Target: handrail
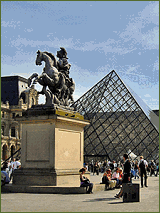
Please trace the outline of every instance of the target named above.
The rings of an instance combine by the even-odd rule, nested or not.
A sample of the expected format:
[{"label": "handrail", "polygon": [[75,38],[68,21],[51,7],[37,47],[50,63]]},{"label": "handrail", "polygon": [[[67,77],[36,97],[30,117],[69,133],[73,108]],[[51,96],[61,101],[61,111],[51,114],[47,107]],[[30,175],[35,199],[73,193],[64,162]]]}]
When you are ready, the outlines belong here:
[{"label": "handrail", "polygon": [[10,156],[10,157],[3,161],[2,165],[6,163],[6,161],[7,161],[11,158],[21,150],[21,148],[20,148],[15,152]]}]

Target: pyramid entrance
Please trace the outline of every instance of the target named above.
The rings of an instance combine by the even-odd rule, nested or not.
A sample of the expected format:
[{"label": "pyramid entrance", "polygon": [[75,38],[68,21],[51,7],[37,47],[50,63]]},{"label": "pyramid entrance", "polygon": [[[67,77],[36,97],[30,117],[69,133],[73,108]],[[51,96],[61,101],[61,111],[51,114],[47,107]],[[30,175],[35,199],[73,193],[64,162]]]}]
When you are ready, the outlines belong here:
[{"label": "pyramid entrance", "polygon": [[124,153],[128,153],[128,149],[129,150],[138,156],[143,155],[145,159],[150,160],[159,160],[159,126],[158,128],[159,119],[157,115],[147,106],[144,103],[139,97],[136,97],[136,94],[128,87],[114,70],[113,70],[76,101],[73,105],[77,111],[84,115],[84,118],[90,120],[90,125],[86,126],[84,130],[84,153],[85,161],[92,159],[98,160],[97,159],[101,160],[105,159],[118,161],[121,160]]}]

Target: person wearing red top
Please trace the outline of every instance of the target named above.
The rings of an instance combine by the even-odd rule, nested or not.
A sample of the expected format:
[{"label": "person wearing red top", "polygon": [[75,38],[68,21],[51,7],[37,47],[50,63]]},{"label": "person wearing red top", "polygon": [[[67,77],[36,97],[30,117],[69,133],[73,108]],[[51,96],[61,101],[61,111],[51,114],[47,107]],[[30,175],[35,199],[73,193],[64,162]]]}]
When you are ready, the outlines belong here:
[{"label": "person wearing red top", "polygon": [[109,169],[104,173],[103,177],[106,176],[107,181],[110,186],[111,189],[114,189],[116,185],[116,180],[112,180],[111,178],[112,176],[111,169]]}]

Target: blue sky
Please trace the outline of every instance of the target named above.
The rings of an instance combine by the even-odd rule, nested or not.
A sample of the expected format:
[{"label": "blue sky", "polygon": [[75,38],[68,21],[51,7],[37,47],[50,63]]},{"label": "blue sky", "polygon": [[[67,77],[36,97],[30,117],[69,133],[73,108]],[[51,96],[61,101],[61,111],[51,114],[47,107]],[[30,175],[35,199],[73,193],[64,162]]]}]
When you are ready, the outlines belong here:
[{"label": "blue sky", "polygon": [[[1,76],[14,75],[19,75],[27,78],[34,72],[41,73],[44,66],[35,66],[36,53],[38,49],[42,51],[49,51],[56,55],[57,50],[61,47],[65,47],[68,53],[68,60],[71,64],[70,75],[76,82],[76,89],[73,96],[75,100],[83,94],[112,70],[114,69],[119,75],[142,99],[151,109],[159,109],[159,1],[70,1],[2,1],[1,2]],[[40,103],[45,100],[40,96]],[[36,88],[40,90],[40,86],[36,85]]]}]

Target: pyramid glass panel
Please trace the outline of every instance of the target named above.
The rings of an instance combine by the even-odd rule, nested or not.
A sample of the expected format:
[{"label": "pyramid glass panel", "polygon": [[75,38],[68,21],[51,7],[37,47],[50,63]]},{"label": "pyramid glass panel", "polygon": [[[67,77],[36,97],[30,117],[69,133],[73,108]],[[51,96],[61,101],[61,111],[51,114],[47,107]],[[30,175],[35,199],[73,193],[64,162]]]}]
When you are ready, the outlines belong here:
[{"label": "pyramid glass panel", "polygon": [[159,160],[159,119],[157,115],[133,92],[121,79],[115,71],[113,70],[94,86],[76,101],[72,106],[84,116],[84,118],[90,121],[90,125],[86,126],[84,130],[84,153],[85,159],[105,159],[114,160],[118,161],[122,159],[123,154],[128,152],[129,150],[138,156],[143,155],[145,159],[150,160]]}]

